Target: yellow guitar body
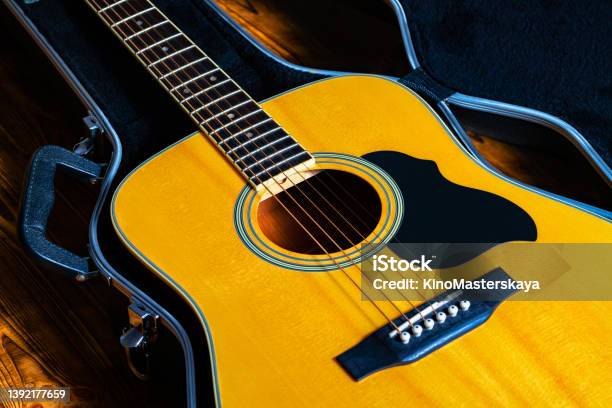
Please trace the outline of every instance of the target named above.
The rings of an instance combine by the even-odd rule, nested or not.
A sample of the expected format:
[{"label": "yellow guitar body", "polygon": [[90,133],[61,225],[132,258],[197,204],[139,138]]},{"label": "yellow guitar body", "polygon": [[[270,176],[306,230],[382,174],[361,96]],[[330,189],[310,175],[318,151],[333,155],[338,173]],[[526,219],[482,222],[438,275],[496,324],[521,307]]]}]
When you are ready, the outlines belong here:
[{"label": "yellow guitar body", "polygon": [[[205,136],[194,133],[141,165],[120,185],[112,206],[114,224],[126,246],[191,304],[207,333],[214,370],[216,401],[227,407],[405,407],[414,404],[432,406],[578,406],[612,406],[612,354],[609,340],[612,336],[612,303],[600,302],[503,302],[488,322],[415,363],[382,370],[360,381],[353,380],[334,358],[388,323],[340,271],[308,272],[283,267],[250,249],[237,231],[236,202],[246,187],[243,179]],[[452,183],[489,192],[513,202],[529,214],[537,227],[538,242],[612,242],[612,225],[599,217],[518,186],[487,170],[467,154],[424,101],[403,86],[382,78],[367,76],[347,76],[315,83],[278,96],[262,104],[265,110],[310,152],[336,152],[356,157],[375,151],[392,151],[435,162],[442,175]],[[260,234],[261,245],[273,252],[280,248]],[[387,302],[376,302],[390,317],[398,314]],[[359,270],[348,268],[347,272],[360,283]],[[407,311],[411,306],[400,302]]]}]

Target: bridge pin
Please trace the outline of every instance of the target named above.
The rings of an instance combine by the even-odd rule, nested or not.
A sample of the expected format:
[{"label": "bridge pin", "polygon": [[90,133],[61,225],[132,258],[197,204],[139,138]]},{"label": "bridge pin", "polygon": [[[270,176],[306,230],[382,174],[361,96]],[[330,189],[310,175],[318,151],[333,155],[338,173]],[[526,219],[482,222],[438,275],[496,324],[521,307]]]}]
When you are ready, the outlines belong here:
[{"label": "bridge pin", "polygon": [[462,311],[464,311],[468,310],[471,304],[470,303],[468,300],[463,300],[459,302],[459,307],[460,307]]},{"label": "bridge pin", "polygon": [[400,334],[400,340],[405,344],[409,343],[410,337],[411,337],[409,333],[406,331],[402,331]]},{"label": "bridge pin", "polygon": [[458,312],[458,307],[456,305],[452,305],[448,307],[448,314],[452,317],[456,316]]},{"label": "bridge pin", "polygon": [[436,313],[436,320],[441,323],[445,321],[446,319],[446,313],[440,311]]},{"label": "bridge pin", "polygon": [[424,325],[425,329],[429,330],[433,328],[435,323],[433,319],[429,318],[428,318],[424,320]]},{"label": "bridge pin", "polygon": [[420,336],[423,330],[423,328],[419,325],[416,325],[412,326],[412,334],[417,337]]}]

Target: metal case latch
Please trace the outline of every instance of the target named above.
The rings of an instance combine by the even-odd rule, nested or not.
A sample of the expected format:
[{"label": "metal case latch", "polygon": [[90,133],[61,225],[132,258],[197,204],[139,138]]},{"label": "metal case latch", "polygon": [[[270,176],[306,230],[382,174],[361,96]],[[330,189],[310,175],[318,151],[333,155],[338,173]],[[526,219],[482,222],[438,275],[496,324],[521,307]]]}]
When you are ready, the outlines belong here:
[{"label": "metal case latch", "polygon": [[87,155],[94,149],[97,136],[98,136],[102,131],[95,116],[91,115],[83,117],[83,121],[88,131],[88,136],[81,139],[78,143],[74,145],[73,150],[76,154],[83,156]]},{"label": "metal case latch", "polygon": [[140,379],[145,380],[149,378],[150,364],[150,344],[155,341],[157,336],[157,323],[159,316],[137,302],[132,302],[128,308],[128,315],[130,327],[126,329],[120,338],[120,344],[125,348],[128,363],[130,368],[134,375]]}]

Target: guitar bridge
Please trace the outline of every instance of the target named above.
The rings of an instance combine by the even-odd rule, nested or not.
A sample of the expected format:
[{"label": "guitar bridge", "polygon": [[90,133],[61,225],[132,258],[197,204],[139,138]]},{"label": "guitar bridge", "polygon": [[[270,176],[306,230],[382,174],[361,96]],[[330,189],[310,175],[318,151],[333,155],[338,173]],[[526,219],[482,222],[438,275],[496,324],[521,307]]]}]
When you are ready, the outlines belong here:
[{"label": "guitar bridge", "polygon": [[[453,290],[445,292],[405,314],[407,321],[402,317],[393,322],[400,330],[389,324],[372,333],[361,342],[335,358],[352,378],[358,381],[373,373],[386,368],[412,363],[422,358],[457,338],[476,328],[487,320],[502,301],[514,293],[515,289],[500,289],[498,290]],[[487,281],[506,281],[511,278],[503,269],[497,268],[478,278]]]}]

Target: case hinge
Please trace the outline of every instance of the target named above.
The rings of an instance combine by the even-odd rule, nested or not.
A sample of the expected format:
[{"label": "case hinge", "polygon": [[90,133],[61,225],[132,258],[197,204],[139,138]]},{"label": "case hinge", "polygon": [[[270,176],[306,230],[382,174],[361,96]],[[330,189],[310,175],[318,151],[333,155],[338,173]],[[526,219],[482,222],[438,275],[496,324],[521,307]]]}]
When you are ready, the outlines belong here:
[{"label": "case hinge", "polygon": [[148,379],[150,370],[150,346],[157,338],[158,327],[157,327],[159,316],[141,304],[133,301],[128,308],[128,317],[130,327],[126,328],[120,338],[120,344],[124,347],[129,367],[136,377],[143,380]]},{"label": "case hinge", "polygon": [[88,115],[82,119],[88,131],[88,136],[82,138],[79,142],[74,145],[73,150],[75,153],[81,156],[85,156],[91,152],[94,148],[97,137],[103,132],[99,125],[96,117],[92,115]]}]

